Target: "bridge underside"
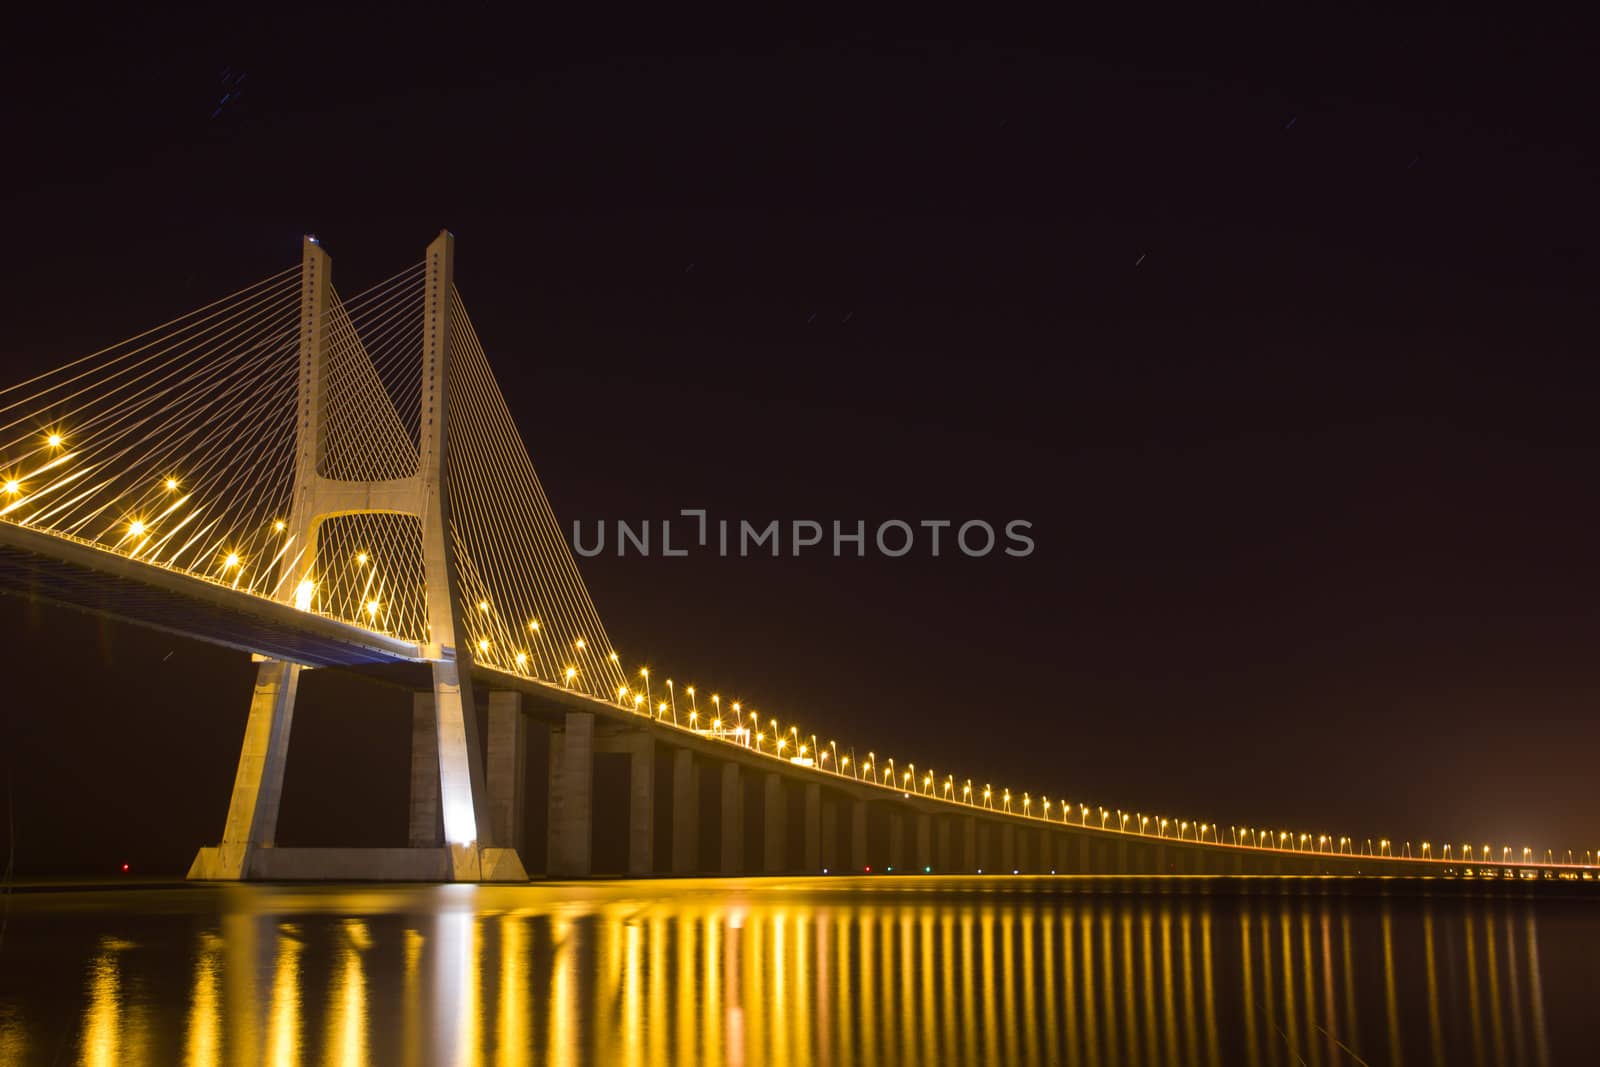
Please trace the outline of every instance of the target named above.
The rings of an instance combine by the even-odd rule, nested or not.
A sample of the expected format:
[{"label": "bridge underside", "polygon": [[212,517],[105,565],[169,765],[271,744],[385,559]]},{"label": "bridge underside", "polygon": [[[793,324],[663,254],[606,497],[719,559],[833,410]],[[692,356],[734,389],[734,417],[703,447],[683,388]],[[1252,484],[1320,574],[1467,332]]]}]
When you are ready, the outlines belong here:
[{"label": "bridge underside", "polygon": [[416,661],[419,648],[411,643],[229,589],[180,572],[163,569],[70,540],[7,523],[0,523],[0,592],[31,597],[214,644],[310,666],[363,666]]}]

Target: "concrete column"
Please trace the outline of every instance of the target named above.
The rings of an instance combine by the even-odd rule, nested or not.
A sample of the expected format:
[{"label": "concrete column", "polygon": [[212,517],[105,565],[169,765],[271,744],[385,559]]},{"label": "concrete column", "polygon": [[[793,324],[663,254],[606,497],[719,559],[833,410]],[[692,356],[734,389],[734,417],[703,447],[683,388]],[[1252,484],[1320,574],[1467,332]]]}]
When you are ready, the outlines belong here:
[{"label": "concrete column", "polygon": [[887,866],[895,870],[904,871],[904,816],[898,811],[891,809],[888,818],[888,830],[889,836]]},{"label": "concrete column", "polygon": [[1085,836],[1080,838],[1078,852],[1078,873],[1105,873],[1092,871],[1090,856],[1090,839]]},{"label": "concrete column", "polygon": [[[445,842],[450,854],[452,880],[475,881],[483,879],[482,848],[496,846],[478,733],[478,722],[471,689],[470,662],[464,650],[458,650],[458,661],[439,660],[431,663],[440,771],[440,790]],[[589,806],[584,804],[585,823],[589,822]],[[431,603],[436,587],[430,583],[429,598]],[[440,626],[435,626],[433,633],[447,632]],[[589,735],[592,742],[592,718]]]},{"label": "concrete column", "polygon": [[804,808],[804,838],[803,845],[805,874],[816,874],[821,868],[821,840],[822,832],[820,784],[815,782],[807,782],[804,786],[803,794]]},{"label": "concrete column", "polygon": [[740,765],[731,762],[723,764],[721,772],[721,820],[720,873],[724,875],[736,875],[744,873],[744,821],[745,807]]},{"label": "concrete column", "polygon": [[1057,868],[1053,853],[1053,834],[1049,829],[1041,828],[1037,834],[1037,854],[1035,861],[1037,872],[1043,874],[1048,874]]},{"label": "concrete column", "polygon": [[594,715],[587,712],[568,712],[560,735],[552,734],[551,753],[552,771],[550,801],[550,840],[549,873],[554,877],[577,878],[588,877],[592,872]]},{"label": "concrete column", "polygon": [[766,772],[764,779],[764,795],[763,814],[764,822],[763,845],[763,873],[774,874],[783,872],[787,867],[787,809],[783,778],[777,772]]},{"label": "concrete column", "polygon": [[699,806],[698,771],[692,750],[681,748],[674,751],[673,772],[672,851],[671,873],[679,875],[695,873],[699,865]]},{"label": "concrete column", "polygon": [[917,813],[914,817],[914,865],[916,873],[922,873],[931,868],[933,863],[932,846],[932,817],[925,813]]},{"label": "concrete column", "polygon": [[935,824],[935,869],[943,874],[953,871],[952,820],[947,816],[939,816]]},{"label": "concrete column", "polygon": [[221,845],[215,849],[200,849],[188,877],[212,880],[238,880],[248,875],[251,851],[274,844],[290,730],[300,667],[282,661],[266,660],[259,665]]},{"label": "concrete column", "polygon": [[1115,848],[1114,874],[1126,874],[1130,873],[1127,841],[1125,837],[1117,840]]},{"label": "concrete column", "polygon": [[868,822],[867,801],[857,799],[851,801],[850,854],[852,873],[861,874],[868,864]]},{"label": "concrete column", "polygon": [[410,805],[408,844],[412,848],[443,847],[443,829],[439,798],[439,772],[434,695],[429,691],[413,693],[413,718],[411,742]]},{"label": "concrete column", "polygon": [[961,853],[961,872],[967,874],[974,873],[980,866],[980,860],[977,835],[978,830],[975,816],[963,816],[960,821]]},{"label": "concrete column", "polygon": [[1000,873],[1008,874],[1017,868],[1016,827],[1008,821],[1001,829],[1000,836],[1000,854],[998,866]]},{"label": "concrete column", "polygon": [[647,876],[654,871],[655,803],[655,743],[649,733],[641,731],[628,738],[627,745],[630,768],[628,874],[636,876]]},{"label": "concrete column", "polygon": [[522,850],[524,846],[524,830],[526,799],[526,720],[521,707],[521,694],[514,691],[491,691],[489,695],[486,774],[489,804],[495,842],[498,846]]},{"label": "concrete column", "polygon": [[821,864],[823,869],[833,873],[837,873],[840,853],[839,845],[838,804],[831,800],[824,800],[821,806],[822,835],[821,840]]}]

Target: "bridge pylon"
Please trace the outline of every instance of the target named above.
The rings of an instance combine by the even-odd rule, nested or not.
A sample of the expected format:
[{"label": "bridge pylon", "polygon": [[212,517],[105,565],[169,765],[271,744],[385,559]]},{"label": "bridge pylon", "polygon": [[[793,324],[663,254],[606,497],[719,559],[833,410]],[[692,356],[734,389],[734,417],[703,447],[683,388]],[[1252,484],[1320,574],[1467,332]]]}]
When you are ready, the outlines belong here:
[{"label": "bridge pylon", "polygon": [[414,464],[400,476],[361,478],[329,467],[326,441],[332,338],[336,326],[330,257],[314,236],[303,239],[293,488],[287,530],[300,550],[286,563],[277,598],[305,608],[318,584],[318,537],[327,520],[354,515],[400,515],[419,522],[427,633],[420,650],[431,670],[443,840],[402,849],[278,849],[274,838],[301,665],[261,656],[222,842],[200,850],[189,872],[190,879],[235,880],[258,878],[440,878],[456,881],[526,880],[524,864],[514,848],[500,847],[494,839],[472,685],[472,648],[461,612],[461,585],[450,523],[448,386],[451,350],[454,238],[444,230],[427,248],[424,265],[418,440],[403,445]]}]

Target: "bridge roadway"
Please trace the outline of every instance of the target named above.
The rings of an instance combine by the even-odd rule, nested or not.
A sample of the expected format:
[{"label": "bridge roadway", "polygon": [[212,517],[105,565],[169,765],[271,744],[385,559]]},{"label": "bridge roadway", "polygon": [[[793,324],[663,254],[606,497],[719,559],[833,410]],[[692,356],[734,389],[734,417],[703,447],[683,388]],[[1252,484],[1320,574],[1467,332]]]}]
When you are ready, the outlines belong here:
[{"label": "bridge roadway", "polygon": [[[528,732],[548,733],[546,873],[553,877],[591,877],[596,834],[613,829],[595,826],[595,757],[621,754],[629,759],[626,871],[630,875],[910,872],[1025,874],[1339,876],[1519,880],[1598,881],[1595,866],[1366,855],[1198,841],[1002,811],[964,800],[900,789],[787,759],[535,679],[479,665],[474,668],[475,689],[488,694],[485,775],[495,841],[529,856],[523,816],[528,800]],[[222,646],[314,667],[346,668],[405,676],[410,663],[422,691],[423,650],[416,644],[121,555],[92,544],[0,521],[0,592],[33,597]],[[438,771],[432,731],[432,693],[414,693],[410,848],[384,850],[397,877],[444,878],[448,870],[439,830]],[[332,850],[263,849],[254,877],[293,878],[302,870],[338,870]],[[666,856],[655,855],[658,836],[669,842]],[[307,864],[309,852],[331,853]]]}]

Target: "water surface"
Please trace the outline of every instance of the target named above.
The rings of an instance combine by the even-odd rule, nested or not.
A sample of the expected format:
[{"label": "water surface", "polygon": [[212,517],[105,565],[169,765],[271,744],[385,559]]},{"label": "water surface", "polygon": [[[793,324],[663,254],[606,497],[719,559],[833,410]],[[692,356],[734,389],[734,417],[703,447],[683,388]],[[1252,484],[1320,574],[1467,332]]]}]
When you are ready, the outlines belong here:
[{"label": "water surface", "polygon": [[0,1064],[746,1064],[759,1065],[1026,1064],[1345,1065],[1563,1064],[1596,1062],[1591,992],[1600,980],[1600,924],[1593,899],[1514,888],[1436,891],[1328,882],[904,877],[655,881],[513,887],[181,887],[13,892],[0,951]]}]

